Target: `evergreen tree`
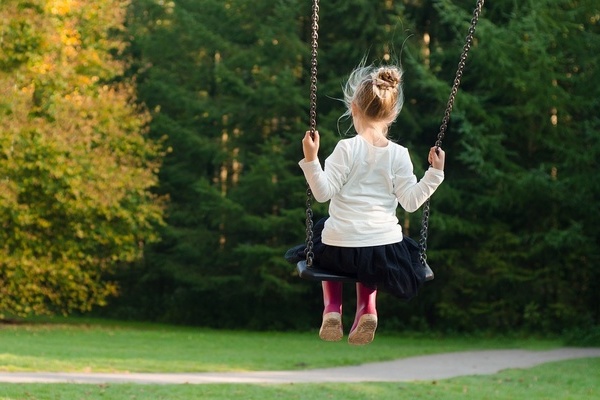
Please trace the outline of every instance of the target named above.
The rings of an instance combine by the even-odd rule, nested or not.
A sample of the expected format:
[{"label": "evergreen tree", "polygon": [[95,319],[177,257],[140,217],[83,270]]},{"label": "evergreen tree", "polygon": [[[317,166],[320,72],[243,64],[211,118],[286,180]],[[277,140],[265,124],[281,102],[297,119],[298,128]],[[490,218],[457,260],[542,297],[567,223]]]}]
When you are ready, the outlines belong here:
[{"label": "evergreen tree", "polygon": [[[131,296],[123,299],[122,312],[129,306],[132,314],[214,326],[285,327],[316,323],[320,302],[319,285],[298,280],[282,258],[284,249],[302,240],[304,181],[296,163],[301,156],[300,141],[307,124],[310,2],[186,0],[163,3],[139,0],[130,8],[131,51],[137,61],[130,73],[138,77],[140,99],[154,111],[151,133],[156,138],[166,136],[170,152],[161,171],[159,194],[170,196],[167,225],[161,233],[162,242],[148,251],[147,261],[130,276]],[[485,5],[444,144],[447,154],[446,181],[433,197],[428,256],[437,277],[409,304],[381,297],[380,312],[397,316],[398,327],[435,327],[443,329],[559,329],[562,325],[598,323],[597,261],[598,212],[590,206],[599,194],[591,167],[598,151],[597,84],[598,8],[591,0],[571,2],[546,0],[541,3],[498,1]],[[475,1],[321,1],[319,68],[318,128],[322,138],[321,158],[325,158],[349,126],[338,119],[344,110],[339,98],[344,77],[366,56],[366,62],[403,62],[406,103],[390,137],[409,148],[418,177],[424,173],[427,151],[436,139]],[[421,213],[398,213],[407,235],[418,237]],[[315,219],[326,213],[326,205],[316,205]]]},{"label": "evergreen tree", "polygon": [[[303,180],[297,169],[299,141],[303,134],[307,100],[303,93],[306,76],[303,65],[307,50],[300,38],[303,21],[300,2],[239,1],[225,2],[216,0],[194,1],[179,0],[161,6],[149,1],[137,1],[130,10],[129,28],[133,33],[131,51],[138,61],[131,73],[138,76],[140,100],[156,111],[150,130],[157,137],[166,136],[171,152],[166,158],[161,173],[160,193],[170,197],[167,224],[161,234],[164,239],[149,252],[142,279],[132,283],[131,294],[123,303],[136,302],[147,316],[220,326],[260,324],[261,315],[276,311],[282,302],[300,303],[301,285],[289,285],[294,270],[281,258],[287,245],[301,241],[302,231],[294,230],[303,217]],[[286,326],[298,324],[293,320],[280,322]]]},{"label": "evergreen tree", "polygon": [[[431,257],[440,267],[436,280],[427,292],[431,303],[427,313],[430,323],[455,329],[493,328],[502,329],[529,328],[539,330],[559,330],[566,326],[598,323],[597,273],[594,266],[598,261],[597,240],[597,211],[590,209],[598,193],[591,159],[598,153],[598,119],[593,110],[597,106],[598,76],[592,72],[597,67],[598,39],[597,6],[588,1],[547,1],[534,3],[495,2],[486,6],[458,98],[446,147],[449,155],[445,185],[434,198],[433,239]],[[451,70],[450,55],[459,53],[462,44],[455,32],[466,32],[470,11],[441,0],[434,8],[440,23],[430,34],[430,55],[413,64],[421,76],[422,92],[437,93],[441,80],[452,81],[438,72]],[[427,113],[430,101],[426,98],[412,102]]]}]

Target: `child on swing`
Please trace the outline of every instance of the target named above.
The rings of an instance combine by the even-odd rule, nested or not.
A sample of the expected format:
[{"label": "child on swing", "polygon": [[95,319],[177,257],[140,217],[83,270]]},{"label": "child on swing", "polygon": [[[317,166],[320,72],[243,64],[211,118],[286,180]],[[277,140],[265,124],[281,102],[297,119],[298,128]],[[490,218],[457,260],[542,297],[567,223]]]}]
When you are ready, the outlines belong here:
[{"label": "child on swing", "polygon": [[[408,150],[388,138],[388,131],[403,106],[402,69],[396,66],[375,67],[362,64],[352,72],[344,88],[344,102],[347,108],[344,116],[351,116],[357,136],[340,140],[322,168],[318,158],[319,135],[316,131],[313,138],[308,131],[302,141],[304,157],[299,163],[315,198],[319,202],[330,201],[328,218],[315,224],[314,264],[335,272],[356,275],[358,280],[356,284],[357,306],[354,321],[347,340],[351,345],[364,345],[373,341],[377,325],[376,297],[377,289],[384,290],[400,298],[409,299],[415,296],[420,285],[413,269],[414,257],[418,256],[418,245],[409,238],[404,237],[396,215],[398,203],[408,212],[414,212],[430,197],[444,179],[445,152],[439,148],[431,148],[428,155],[430,167],[419,182],[415,176]],[[324,305],[323,320],[319,333],[321,340],[338,341],[343,337],[342,316],[342,282],[322,281]],[[298,257],[304,258],[301,250],[296,249]]]}]

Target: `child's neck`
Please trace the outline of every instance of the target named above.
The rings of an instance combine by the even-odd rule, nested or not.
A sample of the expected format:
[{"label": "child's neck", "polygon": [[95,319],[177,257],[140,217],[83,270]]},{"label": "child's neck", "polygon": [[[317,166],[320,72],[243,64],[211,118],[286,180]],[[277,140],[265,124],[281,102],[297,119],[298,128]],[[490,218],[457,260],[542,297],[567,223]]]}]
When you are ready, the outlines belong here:
[{"label": "child's neck", "polygon": [[379,147],[383,147],[387,146],[388,142],[387,133],[387,127],[383,128],[381,126],[373,125],[366,125],[368,126],[357,127],[357,133],[365,139],[369,143],[374,146]]}]

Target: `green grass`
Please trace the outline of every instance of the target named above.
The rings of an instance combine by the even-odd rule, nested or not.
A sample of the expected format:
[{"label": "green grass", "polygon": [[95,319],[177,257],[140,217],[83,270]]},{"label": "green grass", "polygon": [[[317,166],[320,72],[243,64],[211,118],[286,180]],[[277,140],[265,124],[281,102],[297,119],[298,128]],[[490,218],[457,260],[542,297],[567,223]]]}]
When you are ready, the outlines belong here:
[{"label": "green grass", "polygon": [[223,331],[147,324],[126,324],[107,321],[75,322],[60,320],[60,323],[37,323],[0,326],[0,371],[97,372],[208,372],[274,370],[292,370],[361,364],[367,362],[388,360],[411,356],[468,350],[513,348],[536,349],[547,349],[561,346],[560,341],[519,338],[455,337],[396,334],[378,334],[372,345],[361,347],[349,346],[346,342],[330,343],[318,340],[317,331],[304,333]]},{"label": "green grass", "polygon": [[[559,340],[474,336],[469,337],[432,335],[378,334],[374,343],[364,347],[353,347],[343,343],[326,343],[319,340],[316,331],[303,333],[219,331],[205,329],[78,319],[59,319],[52,322],[36,321],[31,323],[14,325],[0,325],[0,369],[5,371],[180,372],[274,370],[291,370],[349,365],[419,355],[469,350],[515,348],[542,350],[559,347],[563,344]],[[42,384],[0,383],[0,400],[119,400],[204,399],[208,400],[253,399],[267,400],[284,399],[355,399],[518,400],[586,400],[600,397],[600,357],[551,363],[524,370],[507,370],[495,375],[466,377],[435,381],[396,383],[314,384],[216,384],[194,385],[95,384]]]},{"label": "green grass", "polygon": [[525,370],[509,370],[493,375],[411,383],[308,384],[262,385],[233,384],[227,385],[147,385],[125,384],[98,385],[60,384],[0,384],[0,400],[77,400],[81,399],[140,400],[188,400],[195,399],[212,400],[251,399],[262,400],[299,399],[390,400],[407,399],[466,400],[588,400],[600,398],[600,358],[594,358],[551,363]]}]

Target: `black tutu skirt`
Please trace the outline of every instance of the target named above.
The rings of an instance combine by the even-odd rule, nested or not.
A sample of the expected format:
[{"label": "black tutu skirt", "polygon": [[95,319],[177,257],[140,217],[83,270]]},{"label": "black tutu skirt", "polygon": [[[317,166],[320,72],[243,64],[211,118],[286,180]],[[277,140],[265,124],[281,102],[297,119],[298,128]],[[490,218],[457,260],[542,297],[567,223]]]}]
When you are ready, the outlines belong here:
[{"label": "black tutu skirt", "polygon": [[[386,245],[362,247],[342,247],[326,245],[321,240],[321,235],[326,218],[320,220],[314,225],[313,238],[314,265],[332,272],[355,276],[357,280],[365,285],[391,294],[396,297],[407,300],[416,296],[424,281],[419,272],[422,268],[419,259],[419,246],[415,241],[405,236],[401,242]],[[288,250],[285,258],[292,263],[305,258],[305,245],[300,245]]]}]

